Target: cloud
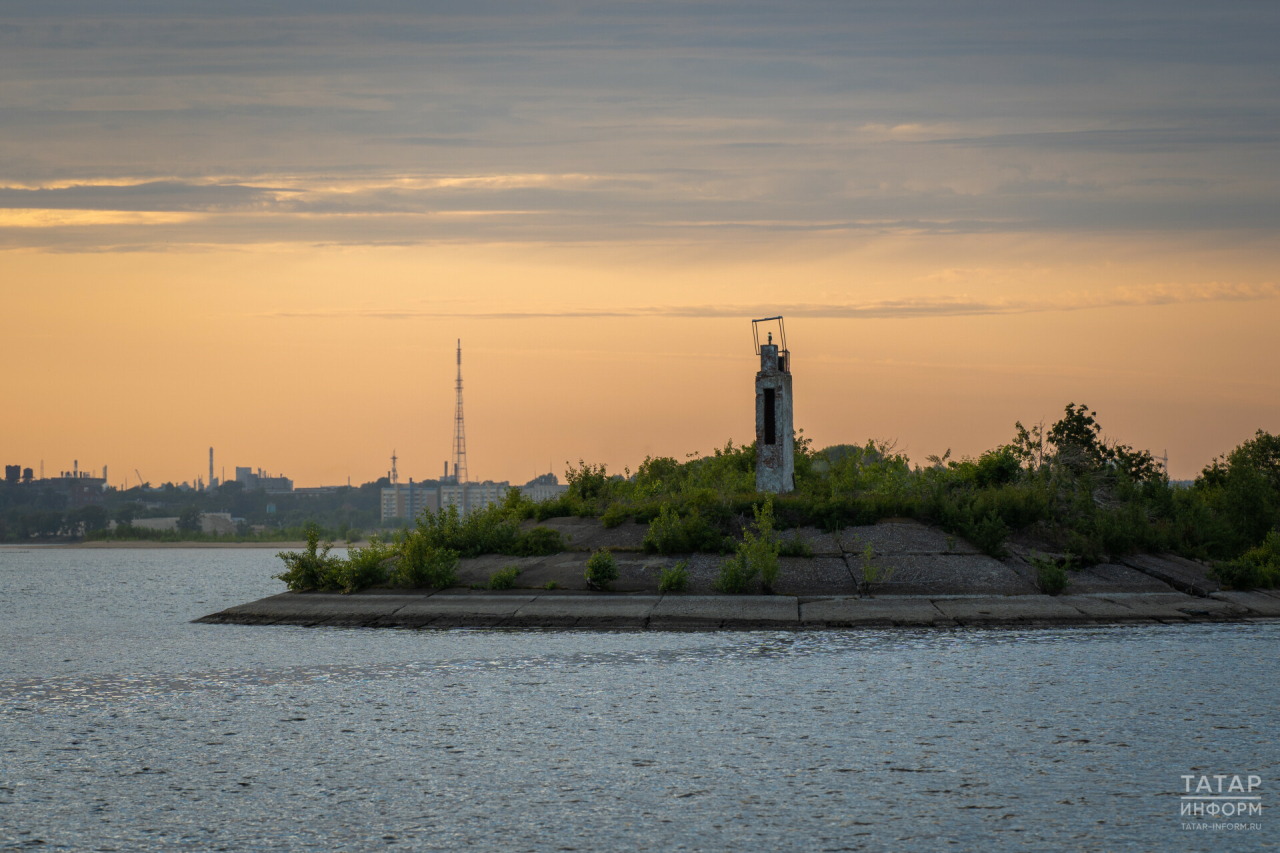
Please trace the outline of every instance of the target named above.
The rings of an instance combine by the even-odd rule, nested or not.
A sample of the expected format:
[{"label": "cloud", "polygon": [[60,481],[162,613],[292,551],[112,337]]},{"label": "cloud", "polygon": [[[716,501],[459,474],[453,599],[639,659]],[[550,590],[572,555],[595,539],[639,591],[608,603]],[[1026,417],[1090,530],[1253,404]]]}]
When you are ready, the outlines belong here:
[{"label": "cloud", "polygon": [[275,202],[281,194],[295,192],[287,189],[226,184],[197,184],[178,181],[155,181],[135,184],[108,183],[76,184],[52,188],[30,188],[0,187],[0,209],[107,211],[210,211],[243,210],[259,208]]},{"label": "cloud", "polygon": [[754,305],[681,305],[610,308],[558,308],[494,311],[371,309],[367,310],[283,311],[261,315],[268,318],[321,320],[355,318],[398,321],[420,319],[519,320],[629,318],[752,318],[777,315],[818,319],[898,319],[1021,314],[1189,303],[1259,301],[1280,297],[1280,286],[1273,284],[1210,284],[1188,287],[1155,287],[1120,289],[1106,293],[1070,293],[1043,299],[983,299],[964,296],[946,297],[926,297],[859,303],[810,303]]},{"label": "cloud", "polygon": [[[951,4],[937,0],[881,4],[678,2],[597,5],[559,0],[537,6],[492,0],[460,5],[371,2],[354,15],[290,0],[264,8],[243,2],[163,5],[150,0],[28,4],[0,33],[0,209],[205,212],[185,221],[101,217],[94,229],[46,214],[0,238],[0,246],[63,250],[278,242],[383,245],[439,240],[561,242],[679,239],[710,242],[890,231],[942,233],[1280,229],[1280,176],[1273,167],[1280,126],[1274,118],[1274,50],[1280,23],[1274,4],[1079,3],[1067,13],[1051,4]],[[420,218],[448,211],[490,212],[467,228],[423,226]]]}]

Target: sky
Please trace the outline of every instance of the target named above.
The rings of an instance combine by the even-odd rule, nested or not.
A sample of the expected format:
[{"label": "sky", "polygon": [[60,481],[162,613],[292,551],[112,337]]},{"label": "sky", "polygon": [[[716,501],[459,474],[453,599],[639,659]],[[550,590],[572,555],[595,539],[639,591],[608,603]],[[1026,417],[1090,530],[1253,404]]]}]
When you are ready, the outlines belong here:
[{"label": "sky", "polygon": [[462,339],[469,475],[517,482],[581,459],[633,470],[646,455],[684,456],[754,439],[752,318],[783,313],[793,363],[796,423],[817,446],[885,439],[919,463],[929,454],[976,455],[1013,437],[1015,422],[1052,424],[1068,402],[1089,404],[1111,438],[1168,457],[1171,476],[1186,478],[1260,429],[1280,429],[1280,8],[1274,2],[1120,2],[1059,4],[914,2],[0,3],[0,368],[5,400],[0,456],[7,465],[109,471],[112,485],[191,481],[208,468],[259,467],[308,487],[383,477],[395,451],[401,479],[437,477],[452,448],[456,341]]}]

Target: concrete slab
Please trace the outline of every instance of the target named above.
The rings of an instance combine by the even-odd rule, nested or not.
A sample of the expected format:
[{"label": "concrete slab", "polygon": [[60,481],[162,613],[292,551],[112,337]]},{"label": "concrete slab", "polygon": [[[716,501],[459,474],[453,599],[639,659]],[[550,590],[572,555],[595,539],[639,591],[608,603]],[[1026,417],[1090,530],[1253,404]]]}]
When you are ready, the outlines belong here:
[{"label": "concrete slab", "polygon": [[[1006,565],[985,555],[915,555],[889,554],[875,557],[873,565],[892,568],[893,574],[888,582],[875,586],[876,595],[932,595],[955,594],[1020,595],[1039,593],[1035,587]],[[846,560],[854,577],[860,581],[864,578],[864,558],[860,555],[846,555]]]},{"label": "concrete slab", "polygon": [[1067,572],[1073,584],[1068,589],[1074,594],[1119,592],[1175,593],[1177,591],[1165,582],[1125,565],[1111,563],[1091,566],[1080,570]]},{"label": "concrete slab", "polygon": [[493,575],[509,566],[515,565],[521,572],[517,585],[525,586],[524,580],[530,574],[542,566],[544,562],[554,558],[542,557],[518,557],[502,555],[483,555],[479,557],[459,560],[457,586],[469,588],[474,584],[486,585]]},{"label": "concrete slab", "polygon": [[506,624],[516,626],[618,628],[646,628],[651,613],[662,597],[657,595],[573,596],[547,594],[539,597],[521,607]]},{"label": "concrete slab", "polygon": [[363,627],[379,627],[396,625],[396,614],[408,605],[427,600],[428,595],[405,595],[399,596],[377,595],[372,596],[356,595],[330,596],[313,606],[306,615],[316,624],[328,626]]},{"label": "concrete slab", "polygon": [[797,538],[805,542],[813,552],[815,556],[840,556],[843,552],[840,534],[824,532],[815,527],[804,527],[781,531],[779,535],[782,541],[786,542]]},{"label": "concrete slab", "polygon": [[223,623],[242,624],[274,624],[289,616],[299,615],[309,610],[309,604],[301,603],[303,596],[297,593],[286,592],[228,608],[222,611],[204,616],[195,621],[203,623],[219,624]]},{"label": "concrete slab", "polygon": [[542,594],[516,591],[473,593],[458,591],[421,595],[381,591],[348,596],[322,593],[284,593],[204,617],[201,622],[248,624],[347,625],[369,627],[481,627],[492,626],[609,628],[674,630],[832,628],[868,626],[1037,625],[1157,621],[1166,622],[1216,621],[1280,617],[1280,598],[1254,592],[1225,592],[1206,599],[1178,593],[1126,593],[1049,596],[889,596],[865,600],[847,596],[796,598],[786,596],[654,595],[579,593]]},{"label": "concrete slab", "polygon": [[1228,601],[1192,596],[1181,593],[1117,593],[1099,596],[1126,606],[1139,615],[1167,622],[1177,622],[1197,620],[1237,618],[1248,613],[1246,608]]},{"label": "concrete slab", "polygon": [[1140,614],[1131,608],[1095,594],[1063,594],[1058,600],[1079,610],[1085,615],[1098,622],[1151,622],[1156,620],[1151,616]]},{"label": "concrete slab", "polygon": [[799,626],[799,611],[797,599],[785,596],[667,595],[654,607],[649,619],[649,627],[663,629],[707,629],[723,627],[742,628],[794,628]]},{"label": "concrete slab", "polygon": [[256,601],[236,606],[198,620],[206,622],[234,622],[238,624],[357,625],[376,624],[410,603],[422,600],[426,596],[422,594],[345,595],[336,593],[299,593],[287,592]]},{"label": "concrete slab", "polygon": [[[1117,592],[1137,592],[1170,593],[1178,591],[1166,583],[1130,567],[1119,564],[1100,564],[1077,570],[1068,570],[1069,585],[1065,593],[1071,595]],[[1012,557],[1001,562],[1034,587],[1036,583],[1036,568],[1024,558]]]},{"label": "concrete slab", "polygon": [[891,554],[979,554],[978,549],[961,537],[948,534],[939,528],[929,526],[913,520],[900,519],[883,521],[875,525],[848,527],[840,532],[841,547],[845,553],[861,554],[869,543],[878,555]]},{"label": "concrete slab", "polygon": [[689,585],[686,592],[692,594],[715,594],[714,584],[723,563],[731,557],[726,555],[706,554],[679,555],[688,561]]},{"label": "concrete slab", "polygon": [[1209,567],[1199,563],[1171,554],[1154,555],[1142,554],[1125,558],[1121,561],[1126,565],[1166,583],[1176,590],[1198,596],[1205,596],[1220,589],[1218,581],[1208,576]]},{"label": "concrete slab", "polygon": [[794,595],[830,595],[834,594],[857,595],[856,583],[843,558],[828,556],[819,556],[811,558],[780,558],[779,578],[774,591],[781,594]]},{"label": "concrete slab", "polygon": [[[538,559],[535,564],[522,571],[516,582],[517,587],[525,589],[546,589],[548,582],[554,581],[557,589],[586,591],[588,587],[585,578],[586,563],[590,557],[590,552],[566,552]],[[619,571],[619,579],[611,586],[614,592],[657,592],[659,575],[663,569],[674,564],[677,559],[632,552],[612,552]]]},{"label": "concrete slab", "polygon": [[549,519],[539,522],[530,520],[521,524],[522,531],[537,526],[543,526],[560,532],[565,539],[569,550],[588,551],[604,547],[617,551],[641,551],[648,526],[630,520],[611,528],[605,528],[599,519],[589,518],[566,517]]},{"label": "concrete slab", "polygon": [[401,627],[448,627],[452,626],[489,627],[504,624],[522,607],[534,600],[538,596],[531,594],[497,595],[491,594],[458,594],[432,596],[405,606],[395,614],[395,624]]},{"label": "concrete slab", "polygon": [[1257,592],[1235,591],[1222,591],[1213,593],[1212,598],[1216,600],[1223,600],[1246,608],[1250,613],[1268,617],[1280,617],[1280,598]]},{"label": "concrete slab", "polygon": [[1055,597],[1044,595],[1020,595],[1003,597],[986,596],[931,599],[938,611],[964,625],[989,624],[1048,623],[1056,624],[1090,621],[1084,613]]},{"label": "concrete slab", "polygon": [[955,624],[953,619],[946,616],[927,599],[898,597],[887,599],[842,597],[802,602],[800,606],[800,621],[803,626],[814,628],[828,627],[833,628],[879,626],[938,626]]}]

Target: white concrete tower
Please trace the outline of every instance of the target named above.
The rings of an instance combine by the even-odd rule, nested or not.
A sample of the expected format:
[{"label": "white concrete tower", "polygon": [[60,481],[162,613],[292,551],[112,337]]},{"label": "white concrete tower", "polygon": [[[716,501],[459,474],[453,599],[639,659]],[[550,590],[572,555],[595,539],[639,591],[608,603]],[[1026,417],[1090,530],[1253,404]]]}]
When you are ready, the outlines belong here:
[{"label": "white concrete tower", "polygon": [[[753,320],[753,327],[760,364],[755,383],[756,399],[756,488],[758,492],[785,493],[794,490],[794,442],[792,382],[790,356],[786,346],[782,316]],[[758,324],[777,320],[780,338],[780,343],[774,343],[772,331],[768,333],[767,341],[761,345],[758,336]]]}]

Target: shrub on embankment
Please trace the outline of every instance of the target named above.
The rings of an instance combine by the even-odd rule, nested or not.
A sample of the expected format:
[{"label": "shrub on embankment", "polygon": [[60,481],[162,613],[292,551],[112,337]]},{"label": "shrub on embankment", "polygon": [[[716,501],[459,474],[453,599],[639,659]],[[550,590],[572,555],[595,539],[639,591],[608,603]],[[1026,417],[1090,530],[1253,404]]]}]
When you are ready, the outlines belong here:
[{"label": "shrub on embankment", "polygon": [[409,588],[444,588],[456,583],[459,558],[495,553],[517,556],[537,556],[558,553],[566,549],[561,533],[541,526],[522,533],[520,523],[530,503],[516,491],[512,491],[505,502],[461,517],[454,505],[435,513],[424,512],[413,529],[397,532],[389,543],[373,536],[366,548],[351,547],[346,558],[330,556],[331,543],[320,544],[321,531],[313,525],[306,528],[307,548],[302,552],[280,552],[287,570],[279,576],[292,591],[340,591],[349,593],[374,586],[386,585]]},{"label": "shrub on embankment", "polygon": [[[1217,562],[1216,574],[1224,585],[1239,588],[1280,584],[1280,544],[1271,550],[1267,536],[1280,525],[1280,437],[1262,431],[1230,452],[1213,460],[1190,486],[1173,484],[1151,454],[1105,438],[1093,411],[1069,403],[1062,418],[1049,428],[1016,426],[1013,440],[971,459],[951,460],[949,451],[915,466],[889,442],[834,446],[815,453],[801,432],[795,446],[795,492],[772,497],[774,524],[780,529],[812,525],[829,531],[891,517],[915,517],[966,538],[989,555],[1003,556],[1010,535],[1017,535],[1044,552],[1072,553],[1078,566],[1134,553],[1168,551]],[[710,455],[681,462],[669,457],[646,458],[635,473],[609,475],[605,466],[581,462],[567,471],[568,490],[556,499],[535,504],[513,490],[505,502],[461,518],[452,508],[423,516],[414,529],[395,540],[394,548],[413,536],[466,557],[487,553],[526,555],[554,553],[565,546],[557,532],[543,528],[521,533],[520,521],[568,516],[597,517],[608,527],[630,519],[650,526],[643,547],[656,553],[733,552],[766,496],[754,492],[755,447],[729,444]]]},{"label": "shrub on embankment", "polygon": [[[802,433],[795,443],[795,492],[773,497],[777,527],[815,526],[827,530],[874,523],[885,517],[914,517],[966,538],[990,556],[1005,556],[1007,539],[1016,534],[1046,551],[1070,552],[1083,566],[1137,552],[1172,551],[1188,557],[1223,562],[1219,575],[1227,585],[1266,585],[1280,580],[1257,553],[1246,559],[1280,523],[1280,437],[1261,431],[1232,451],[1212,461],[1191,485],[1173,484],[1151,454],[1106,438],[1094,411],[1068,403],[1062,418],[1048,428],[1015,426],[1013,440],[973,458],[951,460],[949,451],[915,466],[889,442],[834,446],[815,453]],[[630,518],[650,526],[643,547],[653,553],[730,552],[764,497],[754,491],[755,447],[729,444],[710,455],[681,462],[669,457],[646,458],[637,471],[610,476],[605,466],[582,463],[566,471],[569,488],[560,498],[524,508],[525,517],[598,516],[609,527]]]}]

